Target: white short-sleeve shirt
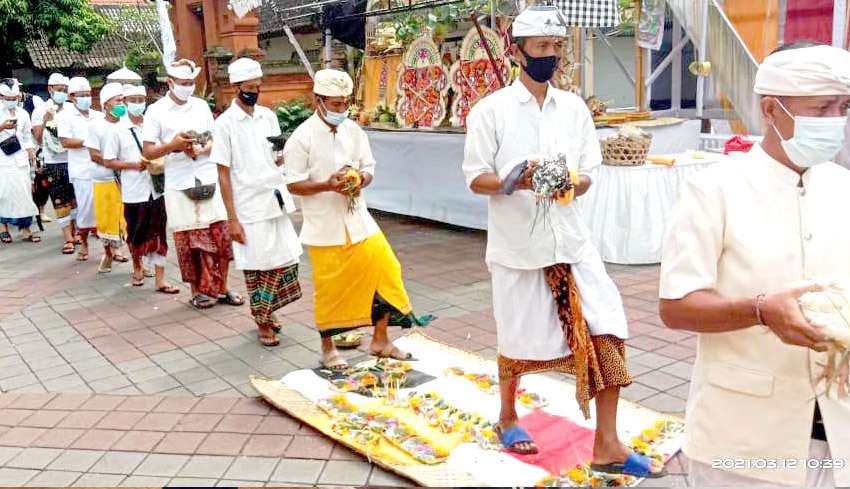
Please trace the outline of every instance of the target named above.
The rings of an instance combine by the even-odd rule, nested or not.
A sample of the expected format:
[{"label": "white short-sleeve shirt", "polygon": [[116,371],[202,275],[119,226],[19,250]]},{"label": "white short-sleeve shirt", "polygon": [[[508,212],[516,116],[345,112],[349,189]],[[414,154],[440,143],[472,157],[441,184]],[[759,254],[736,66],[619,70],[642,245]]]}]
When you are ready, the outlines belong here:
[{"label": "white short-sleeve shirt", "polygon": [[[288,183],[294,183],[310,179],[318,182],[327,180],[331,175],[347,165],[362,172],[374,175],[375,163],[366,133],[353,121],[347,120],[337,127],[336,133],[315,113],[292,133],[284,148],[284,164]],[[304,220],[300,237],[302,244],[314,246],[334,246],[346,244],[346,231],[352,243],[362,242],[380,229],[369,213],[362,193],[356,200],[354,212],[347,211],[348,201],[346,197],[335,192],[323,192],[301,198]]]},{"label": "white short-sleeve shirt", "polygon": [[294,212],[295,208],[294,203],[286,187],[286,182],[281,169],[275,163],[271,145],[267,137],[281,135],[280,127],[276,116],[270,109],[258,105],[254,107],[253,116],[246,113],[234,102],[214,123],[213,147],[210,157],[211,162],[230,168],[234,205],[238,220],[243,223],[251,223],[281,216],[283,213],[274,191],[279,190],[287,212]]},{"label": "white short-sleeve shirt", "polygon": [[[52,122],[48,125],[55,127],[58,115],[61,112],[56,110],[56,105],[53,100],[49,100],[39,107],[35,108],[32,114],[32,127],[45,126],[45,117],[48,110],[53,110],[54,114]],[[46,145],[42,145],[42,156],[46,164],[68,163],[68,151],[66,150],[59,153],[52,152]],[[73,105],[66,101],[62,107],[62,111]],[[49,132],[48,127],[44,127],[44,132]],[[45,138],[43,134],[42,139]]]},{"label": "white short-sleeve shirt", "polygon": [[[90,109],[87,115],[82,114],[72,103],[57,114],[57,130],[60,138],[80,139],[85,141],[88,135],[88,127],[90,122],[104,117],[103,113]],[[80,148],[68,148],[68,170],[69,178],[92,179],[97,169],[97,165],[91,159],[88,148],[84,146]]]},{"label": "white short-sleeve shirt", "polygon": [[[84,146],[89,149],[100,151],[102,155],[104,145],[107,133],[114,124],[110,122],[104,117],[90,121],[88,129],[88,134],[84,142]],[[100,182],[115,181],[115,171],[99,163],[94,163],[96,166],[92,168],[90,177],[93,181]]]},{"label": "white short-sleeve shirt", "polygon": [[16,120],[16,129],[12,130],[4,130],[0,131],[0,142],[15,136],[18,138],[21,149],[15,153],[7,155],[0,150],[0,166],[16,167],[27,167],[29,164],[29,158],[26,149],[34,149],[34,143],[31,132],[31,126],[30,117],[24,109],[19,107],[14,109],[15,113],[13,116],[10,111],[4,108],[0,108],[0,124],[14,117]]},{"label": "white short-sleeve shirt", "polygon": [[[111,126],[106,136],[103,152],[103,157],[106,161],[115,159],[128,162],[140,162],[143,156],[140,149],[142,134],[142,127],[134,125],[128,117]],[[122,202],[130,204],[144,203],[152,199],[157,199],[162,195],[155,192],[150,175],[147,170],[142,171],[125,169],[120,172]],[[135,131],[139,143],[135,140],[131,131]]]},{"label": "white short-sleeve shirt", "polygon": [[[542,110],[535,99],[520,80],[483,99],[473,108],[468,117],[463,169],[468,185],[481,174],[504,174],[518,163],[531,158],[565,154],[570,168],[584,174],[601,163],[601,153],[592,117],[584,102],[575,94],[549,87]],[[580,207],[574,202],[564,207],[555,204],[549,207],[548,220],[544,220],[541,208],[536,224],[532,227],[537,209],[534,193],[529,190],[519,190],[510,195],[489,195],[487,261],[518,269],[537,269],[559,263],[577,263],[591,252],[590,231],[582,219]]]},{"label": "white short-sleeve shirt", "polygon": [[[179,105],[174,102],[170,95],[166,95],[148,108],[145,114],[145,121],[143,129],[143,142],[150,142],[160,145],[170,142],[177,133],[193,130],[200,134],[207,131],[212,131],[214,120],[211,110],[205,101],[196,97],[190,97],[186,103]],[[218,182],[217,167],[206,154],[194,160],[183,152],[165,155],[165,187],[177,190],[183,190],[194,186],[196,177],[204,185]]]}]

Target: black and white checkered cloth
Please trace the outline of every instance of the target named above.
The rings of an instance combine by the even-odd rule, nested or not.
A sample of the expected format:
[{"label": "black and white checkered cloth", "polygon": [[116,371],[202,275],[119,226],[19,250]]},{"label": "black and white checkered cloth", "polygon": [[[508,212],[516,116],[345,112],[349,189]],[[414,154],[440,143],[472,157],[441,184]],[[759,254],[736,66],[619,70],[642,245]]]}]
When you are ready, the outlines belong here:
[{"label": "black and white checkered cloth", "polygon": [[613,27],[619,25],[619,17],[617,9],[617,0],[554,0],[554,5],[557,6],[565,18],[567,25],[572,26],[591,28],[600,27]]}]

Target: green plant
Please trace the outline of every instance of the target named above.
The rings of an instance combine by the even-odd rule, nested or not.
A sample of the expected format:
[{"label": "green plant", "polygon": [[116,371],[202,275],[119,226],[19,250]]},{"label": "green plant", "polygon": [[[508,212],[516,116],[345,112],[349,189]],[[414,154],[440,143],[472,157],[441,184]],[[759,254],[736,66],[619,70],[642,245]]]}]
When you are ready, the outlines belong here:
[{"label": "green plant", "polygon": [[412,12],[397,14],[393,20],[396,31],[396,37],[403,44],[408,44],[416,38],[420,36],[423,31],[427,30],[440,36],[444,36],[454,31],[464,22],[468,21],[473,13],[480,15],[490,13],[490,0],[471,0],[464,3],[445,5],[428,10],[426,14],[418,12]]},{"label": "green plant", "polygon": [[28,43],[36,40],[45,39],[51,48],[60,47],[79,52],[85,52],[95,43],[103,38],[111,29],[110,23],[91,6],[89,0],[0,0],[0,50],[5,54],[0,61],[0,67],[7,68],[22,65],[26,61]]},{"label": "green plant", "polygon": [[122,39],[125,43],[127,50],[123,62],[130,69],[145,74],[155,71],[155,67],[161,64],[162,57],[159,44],[158,17],[155,8],[151,5],[143,5],[139,4],[134,7],[129,6],[118,9],[109,16],[111,32]]},{"label": "green plant", "polygon": [[274,107],[274,111],[277,116],[282,133],[290,133],[310,117],[314,111],[300,98],[295,100],[277,102]]}]

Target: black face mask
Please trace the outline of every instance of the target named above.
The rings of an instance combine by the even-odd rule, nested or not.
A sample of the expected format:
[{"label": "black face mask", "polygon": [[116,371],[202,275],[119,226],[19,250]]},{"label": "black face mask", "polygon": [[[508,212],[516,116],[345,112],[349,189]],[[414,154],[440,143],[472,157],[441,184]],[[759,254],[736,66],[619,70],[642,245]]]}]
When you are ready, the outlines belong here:
[{"label": "black face mask", "polygon": [[238,96],[240,100],[244,103],[249,106],[253,106],[257,103],[259,92],[245,92],[239,91]]},{"label": "black face mask", "polygon": [[520,51],[525,56],[527,63],[523,68],[526,73],[534,80],[537,82],[542,83],[549,81],[553,76],[557,68],[557,64],[558,60],[556,56],[539,57],[537,58],[531,56],[526,53],[521,46],[518,46]]}]

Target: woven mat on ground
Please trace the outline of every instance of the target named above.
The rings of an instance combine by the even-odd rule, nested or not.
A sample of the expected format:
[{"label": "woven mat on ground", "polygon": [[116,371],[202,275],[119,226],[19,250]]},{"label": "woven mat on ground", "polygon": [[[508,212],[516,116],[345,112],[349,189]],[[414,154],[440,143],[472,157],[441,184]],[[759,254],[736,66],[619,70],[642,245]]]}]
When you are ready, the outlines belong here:
[{"label": "woven mat on ground", "polygon": [[[376,409],[387,410],[421,434],[451,451],[446,462],[432,465],[422,464],[387,443],[376,446],[362,444],[334,432],[330,418],[315,405],[317,400],[336,395],[327,382],[310,369],[291,372],[279,380],[251,376],[254,389],[271,404],[335,440],[366,456],[371,462],[424,486],[532,486],[551,474],[568,469],[573,462],[587,456],[592,446],[595,413],[591,402],[591,419],[585,421],[576,402],[574,385],[545,375],[531,375],[523,377],[520,388],[541,395],[549,402],[542,409],[533,411],[517,404],[517,409],[522,424],[537,434],[543,454],[537,457],[515,457],[503,451],[485,450],[474,443],[461,443],[454,435],[442,435],[409,409],[381,407],[381,401],[350,393],[346,395],[347,401],[363,410]],[[397,346],[411,352],[418,360],[412,363],[415,370],[436,378],[413,389],[402,389],[402,393],[413,390],[420,393],[435,392],[453,406],[465,411],[477,413],[490,420],[498,420],[500,396],[479,390],[468,380],[443,374],[448,367],[459,367],[468,372],[496,374],[496,363],[478,355],[434,340],[415,330],[396,342]],[[618,413],[618,429],[621,439],[628,441],[659,421],[680,421],[621,398]],[[655,448],[668,460],[680,450],[683,438],[680,434],[665,440]],[[574,445],[547,435],[547,431],[560,431],[569,426]]]}]

